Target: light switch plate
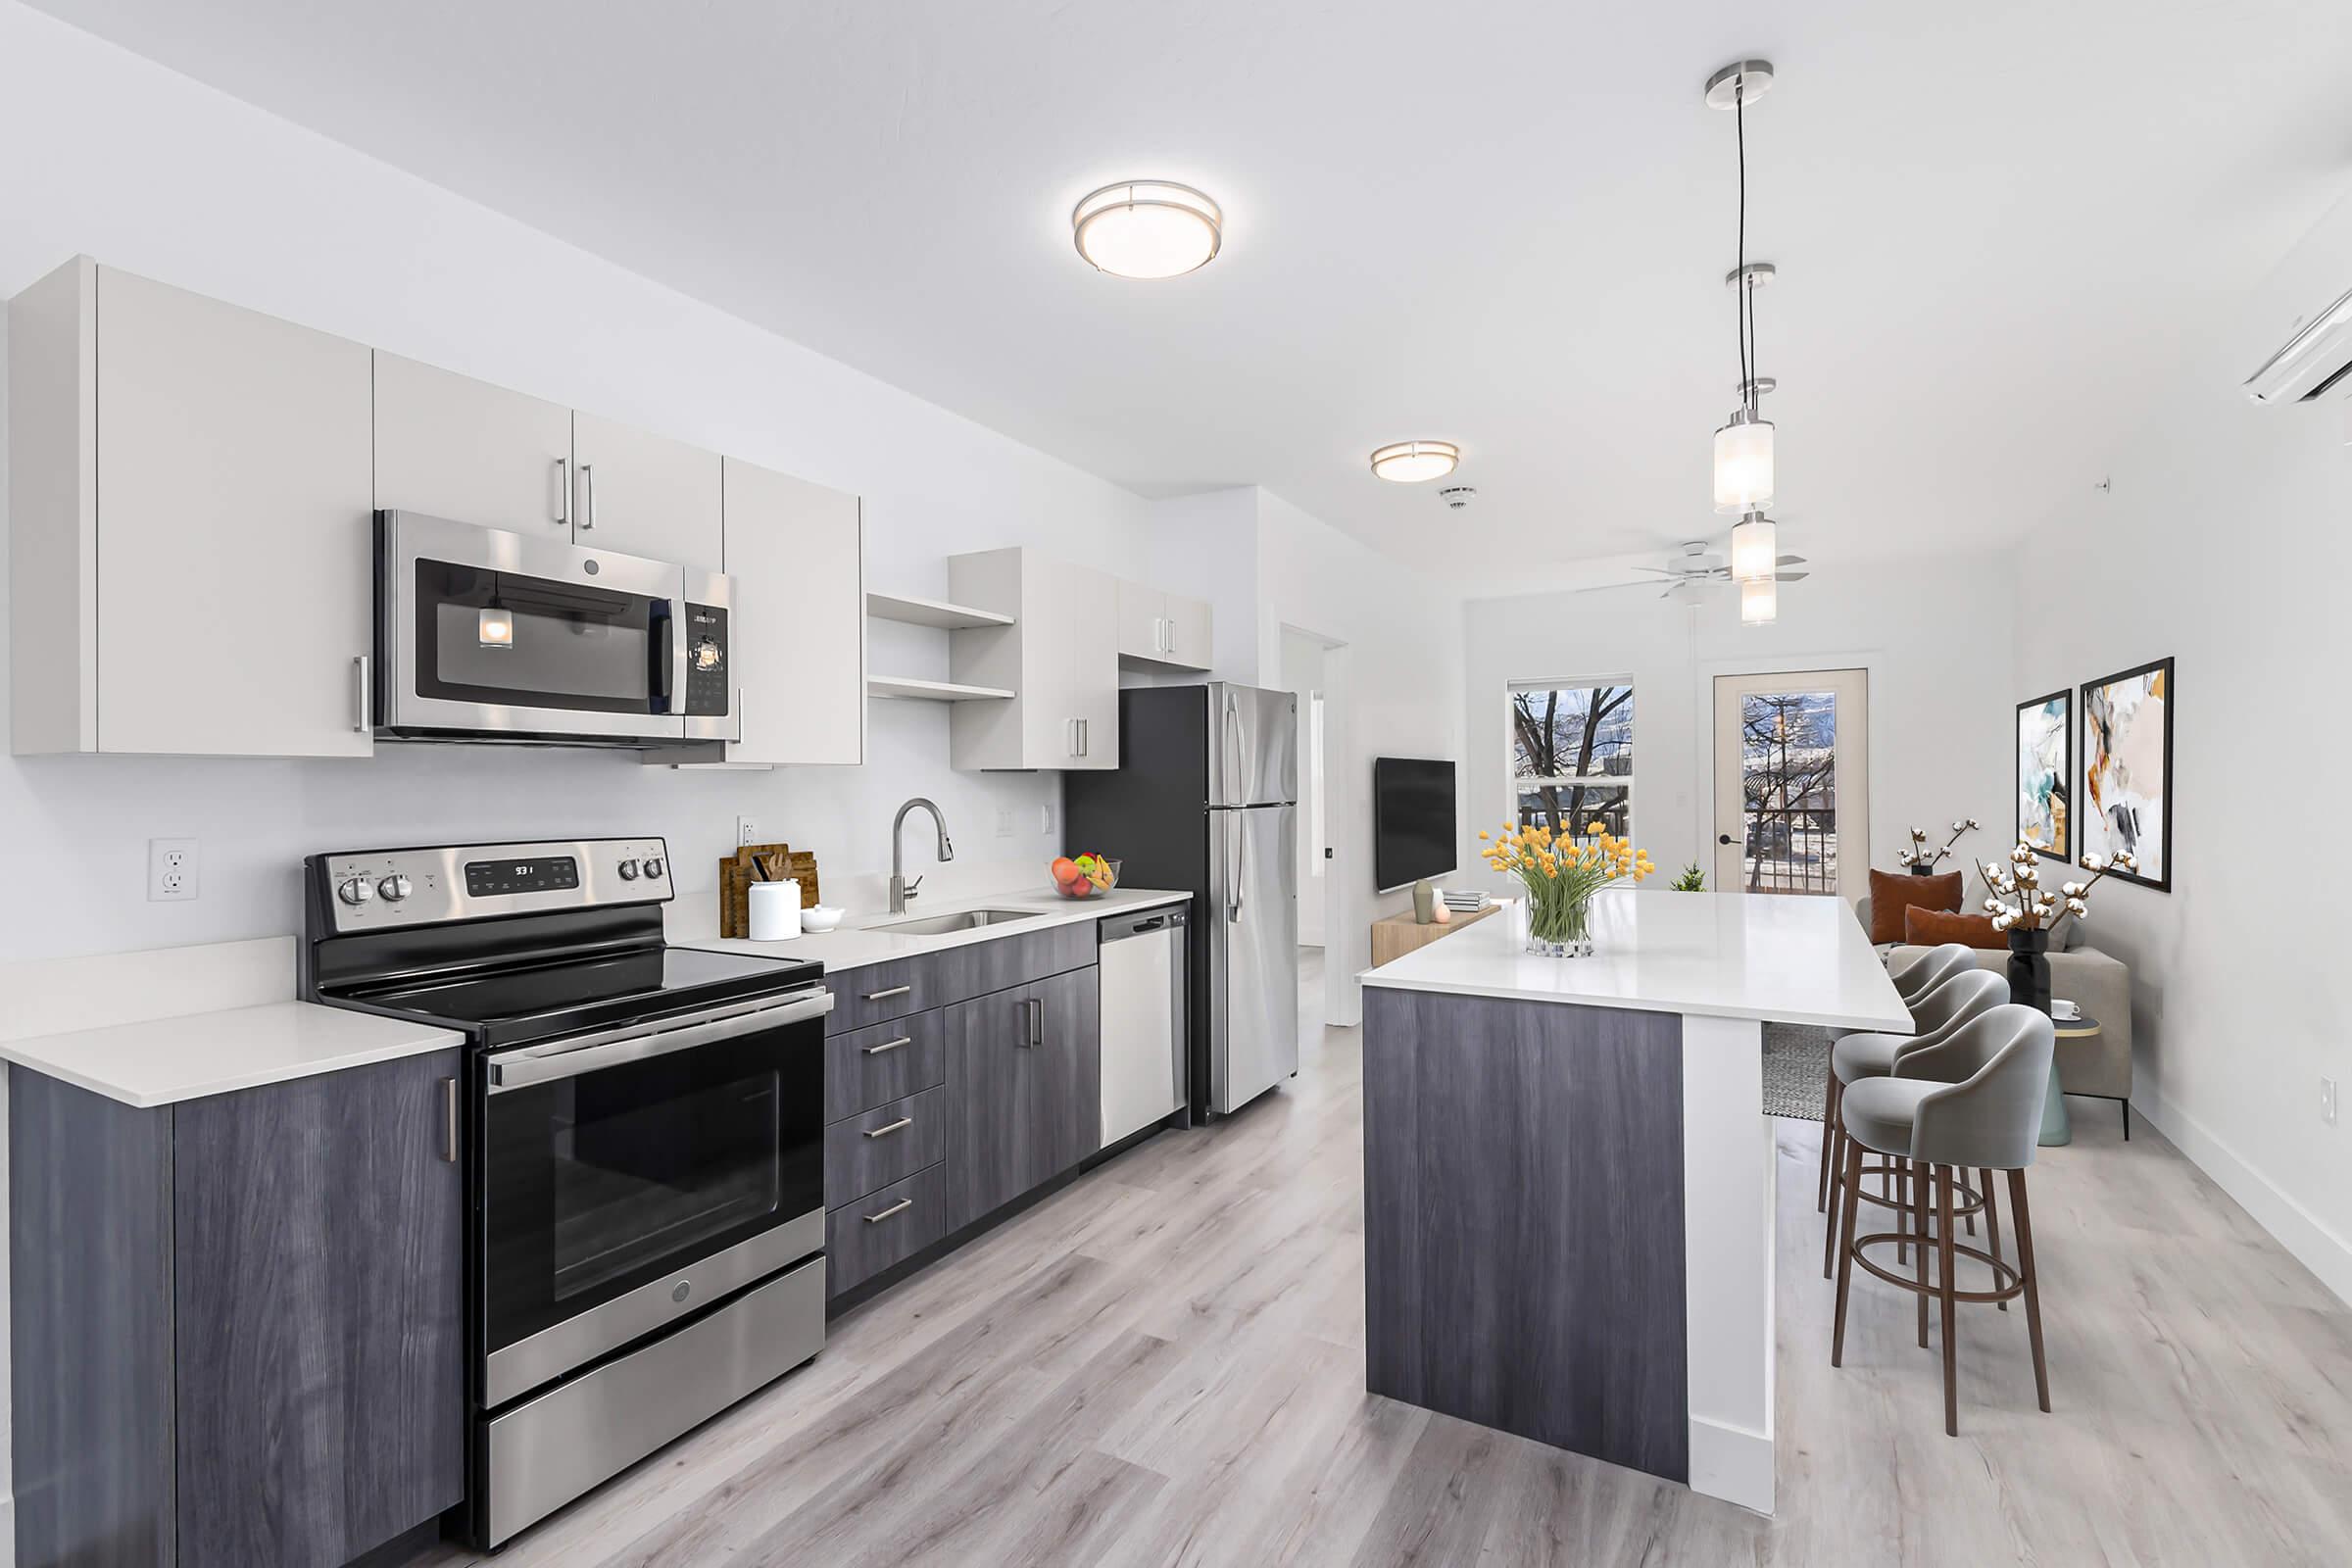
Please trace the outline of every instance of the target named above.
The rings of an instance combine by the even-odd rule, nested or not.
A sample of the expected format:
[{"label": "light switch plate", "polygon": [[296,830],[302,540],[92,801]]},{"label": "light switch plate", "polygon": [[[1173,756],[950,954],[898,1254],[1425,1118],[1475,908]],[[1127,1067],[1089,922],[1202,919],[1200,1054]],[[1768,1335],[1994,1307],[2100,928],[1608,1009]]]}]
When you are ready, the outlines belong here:
[{"label": "light switch plate", "polygon": [[149,882],[148,897],[151,902],[194,901],[199,895],[199,870],[198,842],[190,837],[149,840]]},{"label": "light switch plate", "polygon": [[999,838],[1009,838],[1015,836],[1014,811],[1009,807],[999,809],[996,833]]},{"label": "light switch plate", "polygon": [[2332,1126],[2337,1120],[2338,1102],[2336,1079],[2323,1076],[2321,1080],[2321,1115],[2324,1122]]}]

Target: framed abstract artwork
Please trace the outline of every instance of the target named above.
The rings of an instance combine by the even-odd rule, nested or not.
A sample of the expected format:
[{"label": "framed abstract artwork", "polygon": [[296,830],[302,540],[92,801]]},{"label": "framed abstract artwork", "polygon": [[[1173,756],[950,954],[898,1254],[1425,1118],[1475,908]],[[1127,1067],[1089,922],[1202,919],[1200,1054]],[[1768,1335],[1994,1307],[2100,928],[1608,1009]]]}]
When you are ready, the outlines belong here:
[{"label": "framed abstract artwork", "polygon": [[2064,861],[2073,858],[2072,796],[2075,767],[2073,692],[2062,690],[2017,705],[2015,842],[2031,845],[2044,857]]},{"label": "framed abstract artwork", "polygon": [[2137,861],[2135,870],[2110,872],[2116,878],[2169,892],[2172,808],[2174,661],[2169,658],[2083,684],[2081,690],[2084,753],[2078,856],[2109,856],[2128,851]]}]

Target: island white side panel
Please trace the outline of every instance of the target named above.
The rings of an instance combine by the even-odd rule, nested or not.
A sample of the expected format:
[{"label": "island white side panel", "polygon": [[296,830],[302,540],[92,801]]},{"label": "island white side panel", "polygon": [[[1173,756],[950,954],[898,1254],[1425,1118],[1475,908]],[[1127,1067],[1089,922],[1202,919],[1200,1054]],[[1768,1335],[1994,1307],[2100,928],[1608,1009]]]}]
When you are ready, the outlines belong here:
[{"label": "island white side panel", "polygon": [[1685,1014],[1682,1022],[1690,1456],[1690,1488],[1769,1515],[1774,1508],[1775,1163],[1771,1119],[1763,1113],[1762,1024],[1757,1020]]}]

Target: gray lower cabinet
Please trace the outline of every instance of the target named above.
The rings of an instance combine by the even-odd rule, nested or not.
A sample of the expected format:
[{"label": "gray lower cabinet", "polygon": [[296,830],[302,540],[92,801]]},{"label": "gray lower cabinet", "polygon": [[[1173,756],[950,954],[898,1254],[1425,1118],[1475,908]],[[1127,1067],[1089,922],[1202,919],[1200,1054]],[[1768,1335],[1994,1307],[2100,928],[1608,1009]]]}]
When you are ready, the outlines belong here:
[{"label": "gray lower cabinet", "polygon": [[17,1564],[29,1568],[334,1568],[461,1502],[464,1493],[463,1186],[448,1137],[460,1054],[448,1051],[150,1109],[132,1108],[19,1067],[10,1069],[11,1282]]},{"label": "gray lower cabinet", "polygon": [[942,1239],[946,1233],[945,1165],[937,1164],[829,1212],[827,1222],[827,1278],[829,1291],[838,1296]]},{"label": "gray lower cabinet", "polygon": [[951,1100],[959,1115],[949,1160],[949,1226],[958,1228],[1070,1169],[1101,1148],[1099,971],[1091,966],[957,1004],[946,1010]]}]

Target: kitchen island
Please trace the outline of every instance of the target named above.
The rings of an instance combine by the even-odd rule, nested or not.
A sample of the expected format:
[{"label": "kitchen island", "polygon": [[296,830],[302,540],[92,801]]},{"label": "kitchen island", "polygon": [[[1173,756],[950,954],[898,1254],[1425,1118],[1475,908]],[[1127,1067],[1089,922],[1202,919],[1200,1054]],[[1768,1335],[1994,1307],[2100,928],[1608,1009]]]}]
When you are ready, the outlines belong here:
[{"label": "kitchen island", "polygon": [[1912,1021],[1849,907],[1838,899],[1607,890],[1594,901],[1595,957],[1558,958],[1526,954],[1520,907],[1364,974],[1367,1387],[1372,1392],[1674,1480],[1762,1512],[1773,1509],[1774,1138],[1762,1102],[1762,1022],[1771,1020],[1909,1034]]}]

